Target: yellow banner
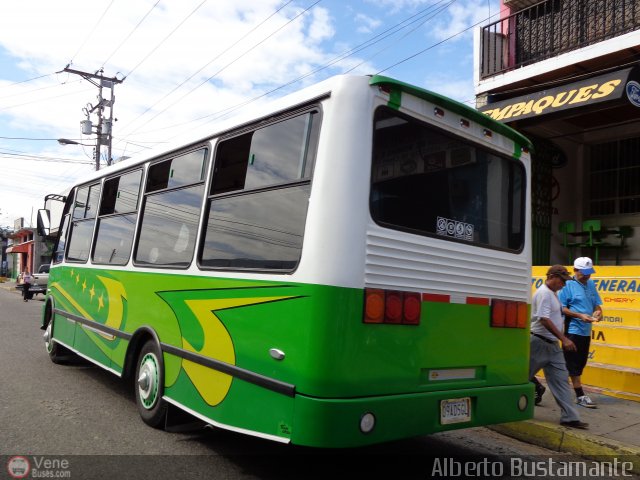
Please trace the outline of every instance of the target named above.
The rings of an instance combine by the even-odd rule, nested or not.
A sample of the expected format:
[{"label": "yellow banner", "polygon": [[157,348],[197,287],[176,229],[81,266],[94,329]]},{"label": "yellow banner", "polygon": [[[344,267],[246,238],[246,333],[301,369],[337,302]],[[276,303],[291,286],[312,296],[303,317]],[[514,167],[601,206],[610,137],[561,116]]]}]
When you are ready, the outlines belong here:
[{"label": "yellow banner", "polygon": [[[622,326],[640,326],[639,316],[640,312],[640,266],[595,266],[596,273],[591,277],[603,302],[602,308],[605,317],[603,323],[612,323]],[[532,294],[544,282],[548,266],[534,266],[532,270]],[[573,266],[567,266],[568,272],[573,272]]]},{"label": "yellow banner", "polygon": [[[583,380],[585,384],[602,388],[605,393],[640,400],[640,266],[595,266],[596,273],[591,277],[602,300],[603,320],[592,325],[592,340],[587,367],[584,372]],[[531,285],[533,294],[545,280],[548,266],[537,266],[532,268],[532,278]],[[567,269],[573,272],[571,264]]]},{"label": "yellow banner", "polygon": [[640,329],[611,326],[603,324],[600,322],[593,325],[592,332],[592,344],[601,344],[625,346],[631,347],[636,346],[640,346]]}]

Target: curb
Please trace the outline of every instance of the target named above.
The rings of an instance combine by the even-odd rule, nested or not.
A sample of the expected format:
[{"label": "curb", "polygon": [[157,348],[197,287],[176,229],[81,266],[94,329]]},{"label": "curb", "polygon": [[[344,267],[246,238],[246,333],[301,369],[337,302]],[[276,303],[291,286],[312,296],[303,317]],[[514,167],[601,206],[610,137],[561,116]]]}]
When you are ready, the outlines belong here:
[{"label": "curb", "polygon": [[632,472],[640,474],[640,447],[632,446],[613,440],[604,437],[588,434],[554,424],[535,420],[529,420],[520,422],[515,422],[489,426],[490,429],[507,436],[552,450],[578,455],[589,459],[600,460],[607,456],[624,456],[626,461],[633,462]]},{"label": "curb", "polygon": [[16,293],[20,293],[22,292],[15,288],[17,284],[13,283],[5,282],[7,283],[0,283],[0,288],[1,288],[8,291]]}]

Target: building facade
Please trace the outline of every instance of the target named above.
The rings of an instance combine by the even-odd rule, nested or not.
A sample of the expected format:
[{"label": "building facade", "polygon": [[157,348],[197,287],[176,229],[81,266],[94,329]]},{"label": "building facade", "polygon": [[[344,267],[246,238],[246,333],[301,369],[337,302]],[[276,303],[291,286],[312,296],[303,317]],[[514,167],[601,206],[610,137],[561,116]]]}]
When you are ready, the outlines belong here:
[{"label": "building facade", "polygon": [[[529,0],[503,0],[501,19],[477,31],[475,46],[476,106],[483,112],[515,128],[533,140],[535,146],[532,181],[534,241],[533,265],[564,263],[573,255],[580,253],[597,258],[598,265],[640,264],[640,108],[640,0],[547,0],[542,2]],[[590,225],[600,226],[601,232],[596,240],[607,245],[602,248],[586,248],[590,240],[585,233]],[[574,235],[564,234],[573,225]]]},{"label": "building facade", "polygon": [[477,109],[519,131],[533,140],[532,171],[532,194],[533,258],[532,292],[543,282],[548,265],[558,263],[572,265],[574,257],[591,256],[597,265],[593,279],[603,300],[604,320],[593,326],[589,360],[583,376],[584,383],[605,393],[640,401],[640,306],[640,213],[640,0],[502,0],[501,19],[475,32],[475,76]]},{"label": "building facade", "polygon": [[9,242],[6,249],[7,259],[7,276],[16,279],[19,274],[26,271],[32,273],[37,272],[41,265],[49,263],[51,257],[50,246],[45,243],[37,234],[36,229],[24,227],[24,223],[23,219],[18,219],[14,225],[15,231],[8,235]]}]

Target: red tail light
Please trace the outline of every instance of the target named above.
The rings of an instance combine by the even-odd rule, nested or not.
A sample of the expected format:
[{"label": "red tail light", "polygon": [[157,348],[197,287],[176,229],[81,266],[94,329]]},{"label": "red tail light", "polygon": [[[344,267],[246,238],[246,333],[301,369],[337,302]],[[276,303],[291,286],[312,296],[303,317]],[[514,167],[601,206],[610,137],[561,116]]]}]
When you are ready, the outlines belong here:
[{"label": "red tail light", "polygon": [[385,314],[384,323],[390,323],[397,324],[402,323],[403,307],[403,303],[402,292],[394,291],[387,291],[385,295]]},{"label": "red tail light", "polygon": [[517,304],[514,302],[507,302],[506,309],[505,327],[515,328],[517,324]]},{"label": "red tail light", "polygon": [[521,302],[504,300],[492,299],[491,304],[491,326],[501,328],[526,328],[528,317],[527,302]]},{"label": "red tail light", "polygon": [[421,297],[419,293],[365,288],[365,296],[364,323],[377,323],[394,324],[417,325],[420,323],[421,304]]},{"label": "red tail light", "polygon": [[421,298],[420,294],[412,292],[404,292],[404,301],[403,312],[404,314],[403,323],[413,325],[417,325],[420,323],[421,305]]},{"label": "red tail light", "polygon": [[497,300],[493,299],[491,306],[491,327],[505,327],[506,309],[506,302],[502,300]]}]

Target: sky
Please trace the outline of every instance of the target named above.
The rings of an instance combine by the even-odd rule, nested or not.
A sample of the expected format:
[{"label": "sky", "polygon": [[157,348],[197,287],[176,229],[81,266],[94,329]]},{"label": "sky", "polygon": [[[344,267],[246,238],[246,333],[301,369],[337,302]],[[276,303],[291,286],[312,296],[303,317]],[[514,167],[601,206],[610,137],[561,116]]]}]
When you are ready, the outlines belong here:
[{"label": "sky", "polygon": [[[63,70],[70,69],[122,80],[114,86],[112,158],[129,157],[162,145],[195,129],[207,128],[218,120],[338,74],[382,74],[474,105],[473,59],[473,30],[499,19],[499,0],[62,0],[22,0],[0,3],[0,227],[13,226],[15,218],[24,217],[26,226],[35,226],[36,213],[48,193],[60,193],[78,179],[96,169],[93,153],[95,135],[83,135],[80,123],[97,104],[98,87],[80,76]],[[82,145],[59,145],[59,138],[74,140]],[[102,167],[106,161],[106,149],[102,147]],[[87,117],[96,125],[95,112]]]}]

